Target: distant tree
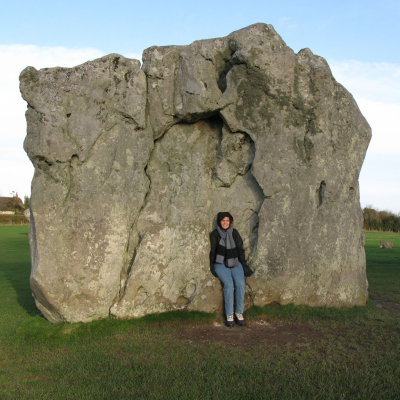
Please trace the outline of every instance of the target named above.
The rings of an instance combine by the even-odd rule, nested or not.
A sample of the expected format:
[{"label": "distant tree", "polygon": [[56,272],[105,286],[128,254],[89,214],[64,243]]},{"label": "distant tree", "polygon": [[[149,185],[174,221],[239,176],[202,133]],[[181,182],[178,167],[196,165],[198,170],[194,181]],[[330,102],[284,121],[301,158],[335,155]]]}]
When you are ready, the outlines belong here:
[{"label": "distant tree", "polygon": [[366,207],[363,211],[364,223],[364,229],[369,230],[378,230],[379,222],[379,217],[377,211],[370,207]]},{"label": "distant tree", "polygon": [[22,213],[24,210],[24,206],[21,200],[17,197],[12,197],[7,203],[7,209],[11,211],[14,211],[18,213]]},{"label": "distant tree", "polygon": [[383,231],[400,232],[400,216],[388,211],[378,211],[374,209],[370,206],[363,208],[364,226],[364,230],[376,230]]},{"label": "distant tree", "polygon": [[11,211],[15,211],[17,213],[23,213],[24,209],[25,211],[24,205],[22,201],[18,196],[18,193],[17,193],[13,191],[11,193],[12,197],[7,201],[6,206],[7,210]]},{"label": "distant tree", "polygon": [[30,199],[29,197],[25,195],[24,198],[24,205],[25,209],[29,208],[30,203]]}]

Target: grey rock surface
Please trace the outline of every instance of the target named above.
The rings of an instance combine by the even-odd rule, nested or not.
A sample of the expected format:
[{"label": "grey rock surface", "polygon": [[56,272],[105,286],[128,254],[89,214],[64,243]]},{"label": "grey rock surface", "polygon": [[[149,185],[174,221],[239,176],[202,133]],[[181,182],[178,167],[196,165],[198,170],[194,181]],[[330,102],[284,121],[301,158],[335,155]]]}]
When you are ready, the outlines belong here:
[{"label": "grey rock surface", "polygon": [[32,261],[31,286],[37,306],[50,321],[88,321],[109,316],[127,318],[176,309],[220,311],[222,307],[221,284],[209,272],[209,235],[218,211],[228,210],[235,216],[235,226],[243,237],[248,260],[256,274],[247,279],[246,306],[267,304],[271,302],[334,306],[364,305],[368,297],[361,209],[359,204],[358,177],[371,135],[370,129],[352,97],[333,77],[325,60],[306,49],[296,54],[288,47],[270,25],[255,24],[222,38],[198,41],[188,46],[151,47],[143,53],[143,63],[114,54],[71,68],[25,69],[20,77],[22,95],[29,105],[26,115],[28,128],[24,147],[36,169],[32,184],[30,241]]}]

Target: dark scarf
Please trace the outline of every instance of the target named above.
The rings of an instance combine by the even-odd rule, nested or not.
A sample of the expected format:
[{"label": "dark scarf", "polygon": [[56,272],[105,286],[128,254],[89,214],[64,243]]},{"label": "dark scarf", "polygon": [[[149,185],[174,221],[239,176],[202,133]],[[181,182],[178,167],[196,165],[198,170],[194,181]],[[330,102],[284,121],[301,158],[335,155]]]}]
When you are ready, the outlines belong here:
[{"label": "dark scarf", "polygon": [[232,235],[233,231],[233,227],[229,227],[226,231],[219,226],[217,226],[217,230],[219,234],[220,238],[219,245],[217,249],[216,263],[223,264],[230,268],[235,266],[239,264],[238,253],[235,242]]}]

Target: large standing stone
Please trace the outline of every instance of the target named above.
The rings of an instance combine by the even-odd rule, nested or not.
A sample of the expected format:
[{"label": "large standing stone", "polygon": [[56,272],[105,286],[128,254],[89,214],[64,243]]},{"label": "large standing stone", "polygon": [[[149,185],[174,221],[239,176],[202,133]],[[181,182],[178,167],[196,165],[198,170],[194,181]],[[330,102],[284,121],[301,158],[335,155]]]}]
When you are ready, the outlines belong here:
[{"label": "large standing stone", "polygon": [[71,69],[59,68],[36,70],[29,67],[21,73],[21,90],[28,105],[28,133],[24,146],[36,169],[32,184],[30,237],[32,260],[31,285],[37,306],[50,321],[86,321],[111,315],[123,318],[182,308],[207,311],[220,310],[222,303],[221,283],[208,272],[209,235],[217,211],[230,210],[243,237],[250,264],[256,273],[247,280],[247,305],[262,305],[272,302],[335,306],[365,304],[367,293],[361,211],[359,203],[358,176],[371,135],[370,129],[350,94],[335,81],[325,60],[306,49],[294,54],[270,25],[256,24],[219,39],[198,41],[188,46],[151,47],[144,52],[142,69],[138,60],[130,60],[118,55],[110,55]]}]

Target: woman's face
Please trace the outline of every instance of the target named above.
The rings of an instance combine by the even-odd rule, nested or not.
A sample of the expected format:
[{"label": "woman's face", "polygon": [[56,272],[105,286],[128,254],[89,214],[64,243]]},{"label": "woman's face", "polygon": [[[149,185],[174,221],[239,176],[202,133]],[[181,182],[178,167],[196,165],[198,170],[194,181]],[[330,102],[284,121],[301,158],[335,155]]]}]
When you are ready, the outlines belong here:
[{"label": "woman's face", "polygon": [[224,217],[220,222],[221,227],[224,229],[228,229],[230,225],[230,221],[229,217]]}]

